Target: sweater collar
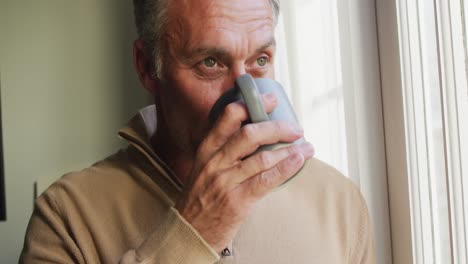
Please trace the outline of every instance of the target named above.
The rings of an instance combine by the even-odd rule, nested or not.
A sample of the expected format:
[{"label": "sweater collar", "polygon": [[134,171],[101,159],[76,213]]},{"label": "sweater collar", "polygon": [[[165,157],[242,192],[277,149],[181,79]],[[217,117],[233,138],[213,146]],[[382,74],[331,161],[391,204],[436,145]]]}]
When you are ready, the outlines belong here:
[{"label": "sweater collar", "polygon": [[152,147],[150,142],[152,137],[156,132],[157,124],[156,105],[151,105],[142,109],[129,121],[127,125],[119,130],[118,135],[126,140],[147,158],[150,163],[153,164],[156,169],[178,190],[182,190],[183,185],[166,163],[158,156]]}]

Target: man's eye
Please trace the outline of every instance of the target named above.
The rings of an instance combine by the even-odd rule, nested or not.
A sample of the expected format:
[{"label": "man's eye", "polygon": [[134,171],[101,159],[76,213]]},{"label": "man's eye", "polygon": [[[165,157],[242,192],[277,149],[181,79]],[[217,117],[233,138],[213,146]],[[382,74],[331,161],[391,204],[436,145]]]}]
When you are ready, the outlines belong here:
[{"label": "man's eye", "polygon": [[264,56],[263,57],[259,57],[257,60],[257,63],[258,65],[263,67],[264,66],[268,63],[268,58]]},{"label": "man's eye", "polygon": [[204,59],[202,63],[203,63],[204,66],[208,68],[212,68],[216,67],[218,63],[217,63],[216,59],[212,58],[214,57],[210,57],[205,59]]}]

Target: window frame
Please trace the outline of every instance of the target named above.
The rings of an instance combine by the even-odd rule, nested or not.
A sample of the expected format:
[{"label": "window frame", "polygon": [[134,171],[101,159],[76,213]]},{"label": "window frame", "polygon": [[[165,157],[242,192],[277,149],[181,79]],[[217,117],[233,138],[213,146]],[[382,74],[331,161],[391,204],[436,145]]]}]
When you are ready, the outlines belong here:
[{"label": "window frame", "polygon": [[404,97],[402,83],[400,53],[400,46],[398,34],[398,11],[396,1],[376,0],[376,8],[378,31],[380,62],[380,70],[384,120],[385,134],[387,169],[392,246],[392,252],[393,262],[404,264],[413,262],[413,244],[411,224],[410,192],[407,157],[407,146],[405,134]]},{"label": "window frame", "polygon": [[[407,34],[408,22],[403,14],[405,10],[405,0],[376,0],[376,9],[378,20],[378,25],[382,89],[385,127],[390,209],[392,236],[392,251],[394,263],[421,263],[424,251],[421,239],[421,227],[413,220],[419,217],[416,206],[422,202],[415,194],[414,184],[421,184],[414,180],[420,175],[414,173],[413,162],[414,156],[411,152],[413,140],[410,135],[414,120],[408,120],[407,109],[408,103],[405,97],[408,73],[413,68],[405,69],[405,61],[409,55],[409,47]],[[445,161],[446,170],[445,175],[447,182],[447,196],[449,208],[450,220],[449,224],[451,244],[451,263],[465,263],[467,259],[467,216],[465,216],[467,209],[466,185],[462,187],[466,179],[461,168],[465,168],[468,160],[467,139],[460,136],[468,133],[467,123],[459,123],[461,114],[468,109],[468,100],[462,101],[464,96],[460,96],[467,87],[466,82],[460,83],[461,69],[467,67],[461,61],[463,57],[454,54],[462,49],[461,42],[453,40],[460,37],[461,14],[456,12],[457,8],[467,8],[460,5],[460,1],[444,1],[434,0],[429,3],[434,4],[436,20],[438,63],[443,120]],[[415,186],[417,191],[420,186]]]}]

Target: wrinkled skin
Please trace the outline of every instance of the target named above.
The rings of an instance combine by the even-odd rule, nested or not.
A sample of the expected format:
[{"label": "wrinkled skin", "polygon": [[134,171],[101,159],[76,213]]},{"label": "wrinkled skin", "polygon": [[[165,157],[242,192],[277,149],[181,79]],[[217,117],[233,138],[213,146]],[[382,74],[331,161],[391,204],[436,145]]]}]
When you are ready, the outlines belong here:
[{"label": "wrinkled skin", "polygon": [[[242,0],[236,1],[202,0],[193,1],[173,0],[169,6],[169,23],[165,37],[165,53],[163,57],[163,81],[152,76],[152,58],[145,54],[141,40],[134,41],[134,61],[140,80],[145,88],[154,94],[158,110],[158,131],[153,140],[153,146],[158,154],[165,160],[186,187],[175,208],[218,253],[234,238],[240,226],[244,222],[255,203],[276,187],[294,175],[308,158],[314,155],[313,147],[308,143],[272,151],[266,151],[250,156],[259,145],[294,141],[303,136],[303,131],[298,125],[285,122],[273,121],[241,126],[242,122],[248,119],[248,112],[240,102],[229,104],[213,127],[208,124],[208,114],[214,103],[224,91],[233,86],[236,77],[247,72],[256,77],[274,78],[273,62],[275,57],[274,18],[269,0]],[[278,103],[275,94],[263,95],[264,105],[270,113]]]}]

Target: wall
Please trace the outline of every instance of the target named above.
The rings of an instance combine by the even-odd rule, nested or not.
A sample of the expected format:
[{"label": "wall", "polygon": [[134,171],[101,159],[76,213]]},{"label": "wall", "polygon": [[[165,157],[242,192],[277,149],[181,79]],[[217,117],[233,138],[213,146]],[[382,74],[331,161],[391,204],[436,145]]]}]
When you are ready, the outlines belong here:
[{"label": "wall", "polygon": [[131,1],[92,0],[78,1],[44,0],[1,0],[0,5],[0,71],[6,190],[7,194],[7,222],[0,222],[0,263],[16,263],[22,246],[24,234],[33,206],[33,183],[38,180],[40,186],[45,186],[65,173],[85,167],[115,151],[124,144],[115,133],[140,107],[150,102],[150,98],[140,87],[133,71],[132,58],[132,42],[135,37]]}]

